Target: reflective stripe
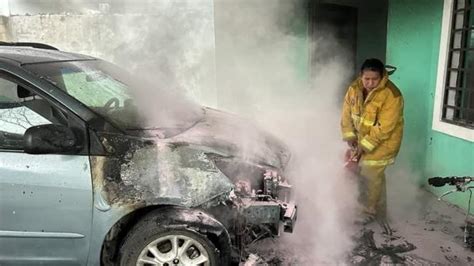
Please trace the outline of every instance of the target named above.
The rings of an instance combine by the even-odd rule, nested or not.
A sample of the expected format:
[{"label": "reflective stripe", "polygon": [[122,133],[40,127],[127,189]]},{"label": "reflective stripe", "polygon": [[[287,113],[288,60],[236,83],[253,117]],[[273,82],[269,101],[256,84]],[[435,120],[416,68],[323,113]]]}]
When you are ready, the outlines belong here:
[{"label": "reflective stripe", "polygon": [[370,151],[372,151],[375,147],[374,145],[369,142],[369,141],[364,138],[364,139],[361,140],[360,144],[365,148]]},{"label": "reflective stripe", "polygon": [[359,129],[360,125],[359,127],[361,117],[357,115],[353,114],[352,113],[351,117],[353,121],[353,125],[357,128],[355,129]]},{"label": "reflective stripe", "polygon": [[372,121],[364,119],[364,118],[354,114],[351,115],[351,116],[353,120],[355,125],[359,124],[360,123],[364,124],[366,126],[373,126],[375,122],[376,121]]},{"label": "reflective stripe", "polygon": [[395,158],[389,158],[391,159],[383,160],[362,160],[360,163],[360,164],[368,166],[381,166],[386,165],[393,164],[395,160]]},{"label": "reflective stripe", "polygon": [[361,118],[360,116],[355,114],[351,114],[351,117],[353,121],[353,124],[356,130],[358,131],[360,127],[360,118]]},{"label": "reflective stripe", "polygon": [[373,126],[375,122],[376,121],[367,120],[362,118],[362,121],[361,122],[366,126]]},{"label": "reflective stripe", "polygon": [[347,132],[343,133],[343,139],[347,139],[354,138],[356,137],[355,133],[351,132]]},{"label": "reflective stripe", "polygon": [[[375,122],[376,121],[367,120],[363,118],[361,118],[361,123],[365,125],[366,126],[374,126]],[[403,117],[401,117],[398,122],[398,123],[402,123],[403,121]]]}]

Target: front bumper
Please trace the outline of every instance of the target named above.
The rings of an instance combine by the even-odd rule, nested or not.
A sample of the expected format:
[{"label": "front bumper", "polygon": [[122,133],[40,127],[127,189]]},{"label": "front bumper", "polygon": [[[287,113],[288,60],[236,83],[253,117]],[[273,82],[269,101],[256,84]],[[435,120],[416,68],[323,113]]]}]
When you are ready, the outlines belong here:
[{"label": "front bumper", "polygon": [[240,198],[239,203],[237,205],[241,215],[246,224],[258,226],[265,226],[271,229],[272,233],[276,235],[279,235],[281,231],[292,233],[296,224],[297,216],[297,205],[291,200],[292,188],[290,185],[279,176],[275,174],[269,174],[264,177],[263,182],[263,189],[257,193],[253,192],[248,194],[250,190],[249,186],[241,183],[237,185],[237,191],[240,192],[244,191],[247,197]]},{"label": "front bumper", "polygon": [[241,214],[247,224],[254,225],[265,225],[269,226],[274,234],[279,235],[281,230],[285,232],[292,233],[296,224],[297,216],[297,206],[293,203],[282,202],[278,200],[264,201],[259,201],[251,200],[244,204],[241,210]]}]

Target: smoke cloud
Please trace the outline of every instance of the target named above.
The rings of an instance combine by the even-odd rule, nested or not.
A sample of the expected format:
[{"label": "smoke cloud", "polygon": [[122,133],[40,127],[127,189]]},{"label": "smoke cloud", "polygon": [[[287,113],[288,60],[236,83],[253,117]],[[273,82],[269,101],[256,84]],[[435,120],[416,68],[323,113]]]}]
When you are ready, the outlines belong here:
[{"label": "smoke cloud", "polygon": [[[160,108],[176,105],[196,105],[186,100],[175,102],[172,98],[189,97],[202,103],[237,113],[250,119],[285,141],[294,154],[286,175],[294,185],[299,206],[299,216],[294,235],[284,235],[282,240],[306,265],[342,263],[345,255],[352,247],[351,235],[355,232],[352,225],[357,209],[357,183],[344,171],[342,155],[346,148],[340,139],[339,124],[342,95],[352,74],[352,63],[343,56],[346,52],[331,43],[331,34],[319,37],[313,43],[309,37],[305,18],[307,10],[306,1],[294,0],[266,1],[188,0],[172,1],[121,1],[124,10],[138,10],[131,13],[115,13],[69,17],[65,15],[48,16],[50,24],[31,17],[14,26],[16,41],[40,41],[56,45],[63,49],[106,57],[136,73],[144,74],[153,78],[153,87],[160,89],[141,97],[141,106],[153,106],[144,111],[151,122],[160,116]],[[55,27],[59,32],[43,30],[46,34],[40,36],[24,35],[19,34],[33,25],[33,21],[42,27]],[[311,65],[309,58],[322,50],[336,55],[326,60],[323,65]],[[76,25],[85,39],[82,43],[77,41],[77,36],[60,23]],[[248,149],[263,149],[257,146],[249,147],[246,136],[235,136]],[[157,91],[168,91],[175,96],[164,97]],[[317,67],[319,73],[309,74],[310,67]],[[14,21],[19,22],[23,18],[17,17]],[[84,34],[88,29],[92,35]],[[181,115],[177,111],[176,120]]]},{"label": "smoke cloud", "polygon": [[[264,3],[253,1],[246,1],[234,3],[227,1],[217,1],[216,20],[216,63],[218,91],[227,93],[219,96],[219,102],[227,109],[255,119],[259,124],[284,140],[293,152],[293,159],[287,174],[296,189],[296,195],[299,206],[299,218],[295,232],[291,235],[284,235],[283,242],[293,255],[299,258],[297,263],[309,265],[342,263],[352,246],[353,224],[357,208],[357,189],[355,181],[344,171],[342,157],[345,147],[340,138],[339,128],[341,101],[346,85],[346,81],[351,78],[351,62],[340,55],[347,52],[330,45],[331,33],[315,38],[315,42],[309,41],[305,27],[296,23],[298,17],[305,16],[306,7],[302,1],[268,1]],[[308,60],[311,54],[321,53],[320,49],[328,49],[324,52],[338,55],[327,59],[324,65],[312,65]],[[315,67],[320,71],[312,76],[305,76],[304,67]],[[297,54],[305,54],[308,58],[298,61]]]}]

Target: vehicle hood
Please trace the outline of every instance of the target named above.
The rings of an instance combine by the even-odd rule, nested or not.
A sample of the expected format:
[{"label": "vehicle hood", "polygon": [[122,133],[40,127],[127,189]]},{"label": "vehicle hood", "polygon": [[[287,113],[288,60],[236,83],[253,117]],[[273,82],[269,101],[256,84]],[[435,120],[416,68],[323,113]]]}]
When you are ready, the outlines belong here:
[{"label": "vehicle hood", "polygon": [[165,204],[191,207],[200,206],[220,197],[228,195],[233,188],[237,177],[245,176],[256,183],[260,183],[266,165],[283,171],[290,157],[287,149],[281,142],[269,133],[262,130],[249,121],[233,115],[205,107],[202,117],[187,129],[178,129],[175,135],[163,138],[149,137],[155,135],[152,129],[144,131],[148,137],[125,137],[117,135],[111,136],[101,135],[102,143],[108,143],[118,156],[92,158],[94,171],[98,177],[94,180],[104,180],[96,183],[103,183],[106,191],[108,202],[119,204],[126,202],[141,202],[147,205]]},{"label": "vehicle hood", "polygon": [[215,152],[225,156],[233,156],[242,158],[242,159],[283,169],[287,164],[290,158],[290,154],[287,147],[278,139],[269,132],[264,131],[252,122],[241,117],[217,110],[209,108],[204,108],[204,114],[201,120],[196,123],[185,131],[166,140],[175,143],[186,143],[207,148]]}]

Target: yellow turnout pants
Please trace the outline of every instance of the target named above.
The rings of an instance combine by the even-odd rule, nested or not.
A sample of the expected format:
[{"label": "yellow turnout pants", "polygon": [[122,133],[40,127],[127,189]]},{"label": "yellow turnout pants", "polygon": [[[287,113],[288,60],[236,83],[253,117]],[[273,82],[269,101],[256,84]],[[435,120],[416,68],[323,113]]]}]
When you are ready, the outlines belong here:
[{"label": "yellow turnout pants", "polygon": [[361,183],[360,184],[361,200],[364,207],[364,211],[369,215],[374,216],[378,218],[386,218],[386,188],[385,173],[386,165],[377,166],[373,166],[361,165],[360,168]]}]

